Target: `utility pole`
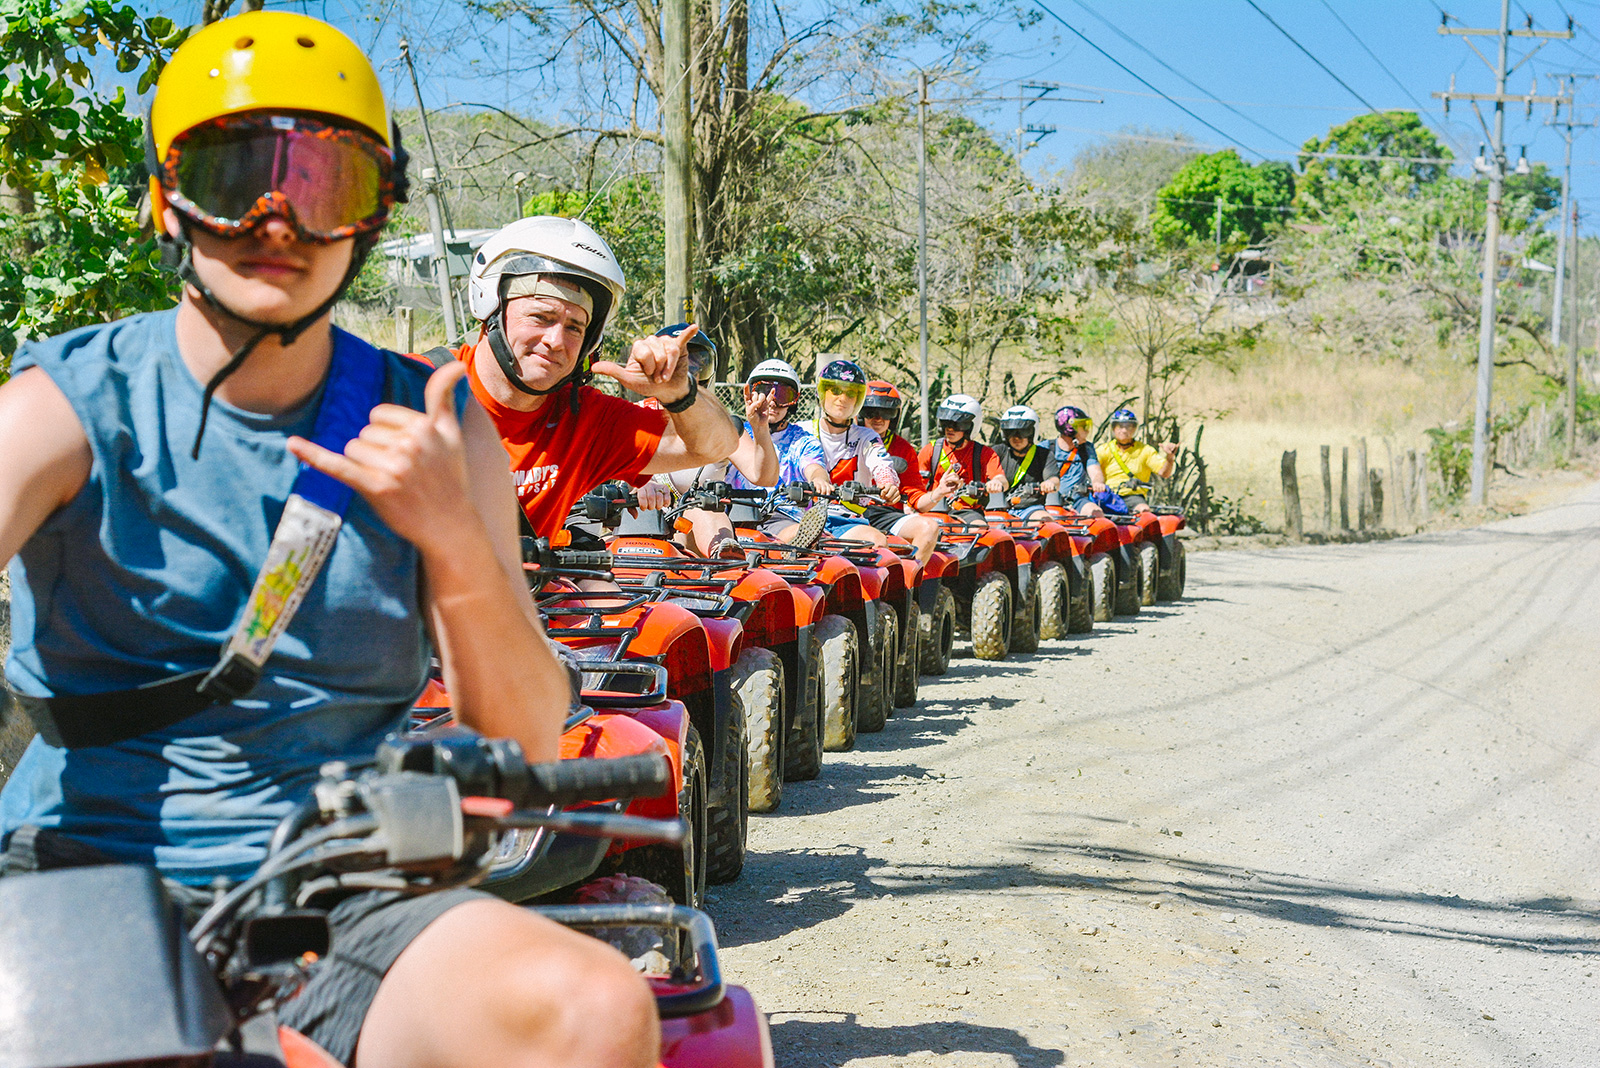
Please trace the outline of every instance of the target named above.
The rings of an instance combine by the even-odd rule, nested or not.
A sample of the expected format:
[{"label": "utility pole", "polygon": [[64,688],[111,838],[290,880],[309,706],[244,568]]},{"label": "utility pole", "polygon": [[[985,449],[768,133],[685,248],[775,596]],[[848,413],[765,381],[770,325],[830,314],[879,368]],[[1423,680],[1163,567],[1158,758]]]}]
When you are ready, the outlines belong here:
[{"label": "utility pole", "polygon": [[[1571,39],[1574,35],[1570,22],[1566,31],[1514,30],[1509,29],[1509,0],[1501,0],[1501,16],[1497,30],[1448,26],[1448,14],[1437,31],[1442,35],[1459,36],[1495,74],[1496,85],[1494,94],[1456,93],[1452,76],[1450,90],[1431,94],[1443,100],[1447,111],[1451,101],[1469,101],[1489,139],[1490,155],[1474,162],[1474,167],[1489,178],[1481,285],[1479,351],[1473,437],[1470,502],[1475,505],[1485,504],[1488,475],[1488,424],[1491,406],[1500,230],[1500,212],[1506,163],[1503,147],[1505,103],[1521,103],[1530,111],[1534,103],[1571,104],[1570,95],[1506,94],[1506,76],[1533,56],[1550,39]],[[1508,70],[1508,42],[1511,37],[1539,38],[1542,42]],[[1497,62],[1491,63],[1470,39],[1478,35],[1498,38]],[[1494,103],[1492,132],[1484,122],[1479,102]],[[1519,160],[1518,171],[1525,174],[1526,160]]]},{"label": "utility pole", "polygon": [[663,200],[665,239],[664,262],[664,317],[670,322],[691,322],[694,317],[692,272],[693,268],[692,139],[689,60],[691,29],[691,0],[665,0],[662,6],[663,60],[660,123],[663,142]]},{"label": "utility pole", "polygon": [[421,171],[422,189],[426,202],[433,245],[431,265],[439,297],[447,344],[453,344],[459,337],[453,291],[449,277],[448,249],[445,238],[446,224],[454,234],[453,223],[449,223],[448,208],[442,192],[441,168],[437,151],[433,140],[407,40],[402,39],[399,44],[401,54],[406,63],[416,98],[422,127],[433,165]]},{"label": "utility pole", "polygon": [[[1049,96],[1061,87],[1055,83],[1032,82],[1019,84],[1016,137],[1017,141],[1016,157],[1020,164],[1025,151],[1040,139],[1056,132],[1058,127],[1051,125],[1032,126],[1025,124],[1024,117],[1026,109],[1034,103],[1048,99],[1056,99]],[[1025,135],[1037,135],[1035,140],[1024,142]],[[1030,97],[1026,94],[1030,91],[1036,94]]]},{"label": "utility pole", "polygon": [[919,343],[920,445],[926,445],[930,438],[928,359],[927,242],[926,143],[928,96],[928,78],[925,71],[918,71],[918,266],[919,312]]},{"label": "utility pole", "polygon": [[1566,455],[1570,462],[1576,452],[1576,435],[1578,372],[1578,355],[1580,326],[1578,309],[1579,215],[1576,201],[1571,208],[1572,244],[1572,323],[1570,333],[1567,373]]},{"label": "utility pole", "polygon": [[[1567,248],[1567,224],[1572,215],[1571,202],[1571,160],[1575,128],[1593,128],[1597,123],[1575,123],[1574,108],[1568,107],[1565,121],[1559,121],[1554,117],[1545,124],[1564,128],[1564,164],[1560,216],[1562,224],[1558,236],[1557,264],[1552,307],[1552,348],[1558,352],[1561,346],[1564,304],[1563,298]],[[1592,75],[1567,74],[1562,76],[1562,90],[1570,95],[1576,96],[1568,90],[1568,80]]]}]

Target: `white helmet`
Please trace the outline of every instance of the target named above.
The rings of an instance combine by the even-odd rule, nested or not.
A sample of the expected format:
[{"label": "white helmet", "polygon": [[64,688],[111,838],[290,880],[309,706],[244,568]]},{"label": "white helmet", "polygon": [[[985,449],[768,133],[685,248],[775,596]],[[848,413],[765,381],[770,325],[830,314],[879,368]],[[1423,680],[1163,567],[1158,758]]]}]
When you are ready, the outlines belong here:
[{"label": "white helmet", "polygon": [[509,224],[484,243],[474,256],[469,274],[469,305],[473,316],[486,323],[498,318],[506,278],[534,274],[560,275],[576,280],[592,297],[594,306],[582,348],[585,361],[598,349],[609,321],[619,305],[626,288],[623,273],[609,246],[596,231],[582,221],[554,216],[534,216]]},{"label": "white helmet", "polygon": [[797,374],[790,364],[780,359],[768,359],[756,365],[748,375],[746,381],[747,385],[758,380],[775,380],[788,382],[793,385],[797,393],[800,391],[801,385]]},{"label": "white helmet", "polygon": [[1000,417],[999,425],[1002,433],[1014,430],[1024,430],[1031,435],[1035,432],[1038,422],[1038,414],[1032,409],[1025,405],[1017,405],[1007,409]]},{"label": "white helmet", "polygon": [[982,406],[975,398],[962,394],[956,394],[945,399],[938,408],[937,417],[939,423],[951,422],[963,425],[966,433],[970,435],[983,418]]}]

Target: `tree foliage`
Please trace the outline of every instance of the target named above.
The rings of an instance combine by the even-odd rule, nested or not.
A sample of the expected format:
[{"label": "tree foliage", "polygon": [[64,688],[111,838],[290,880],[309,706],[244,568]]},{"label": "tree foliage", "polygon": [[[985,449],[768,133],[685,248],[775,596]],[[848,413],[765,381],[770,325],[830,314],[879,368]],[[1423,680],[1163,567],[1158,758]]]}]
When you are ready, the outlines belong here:
[{"label": "tree foliage", "polygon": [[143,181],[142,124],[130,111],[123,88],[108,92],[96,86],[90,63],[104,51],[122,74],[137,73],[140,92],[152,86],[166,57],[187,32],[165,17],[143,17],[131,7],[104,0],[0,0],[0,52],[9,63],[0,73],[0,331],[0,361],[8,362],[20,340],[171,303],[170,283],[159,272],[155,243],[136,217]]},{"label": "tree foliage", "polygon": [[1196,157],[1184,165],[1158,195],[1158,204],[1151,217],[1151,231],[1156,238],[1174,242],[1213,242],[1226,247],[1257,243],[1280,226],[1294,196],[1294,176],[1287,166],[1272,160],[1253,165],[1243,161],[1233,149]]},{"label": "tree foliage", "polygon": [[[1376,184],[1408,193],[1443,179],[1454,156],[1425,125],[1415,111],[1391,111],[1363,114],[1330,129],[1325,135],[1305,141],[1300,159],[1301,173],[1298,183],[1298,202],[1312,211],[1341,203],[1361,187]],[[1346,157],[1392,157],[1385,159]]]}]

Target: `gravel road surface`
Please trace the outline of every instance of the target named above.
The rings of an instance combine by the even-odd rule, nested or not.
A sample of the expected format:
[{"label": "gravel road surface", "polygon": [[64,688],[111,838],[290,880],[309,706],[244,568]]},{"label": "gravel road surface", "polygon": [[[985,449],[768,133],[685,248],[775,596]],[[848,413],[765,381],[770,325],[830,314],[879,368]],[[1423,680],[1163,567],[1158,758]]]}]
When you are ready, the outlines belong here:
[{"label": "gravel road surface", "polygon": [[750,861],[741,883],[712,891],[727,971],[769,1011],[779,1065],[1160,1065],[1595,1066],[1600,1057],[1600,485],[1548,510],[1484,527],[1373,544],[1194,555],[1187,599],[1000,666],[962,659],[852,754],[829,754],[821,780],[788,786],[781,813],[752,820]]}]

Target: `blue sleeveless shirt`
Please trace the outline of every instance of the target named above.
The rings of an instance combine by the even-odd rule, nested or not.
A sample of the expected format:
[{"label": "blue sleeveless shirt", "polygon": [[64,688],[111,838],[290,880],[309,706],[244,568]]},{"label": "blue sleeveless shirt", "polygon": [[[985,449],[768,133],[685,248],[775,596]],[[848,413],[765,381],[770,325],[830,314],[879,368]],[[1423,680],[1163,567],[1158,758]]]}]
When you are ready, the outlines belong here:
[{"label": "blue sleeveless shirt", "polygon": [[[113,691],[215,664],[253,585],[299,465],[285,447],[289,435],[310,436],[322,390],[294,411],[267,417],[214,401],[200,458],[190,458],[203,392],[178,355],[175,308],[74,331],[18,350],[12,373],[37,365],[62,390],[81,422],[92,450],[92,469],[83,490],[42,525],[11,563],[14,642],[5,666],[7,680],[18,692],[42,696]],[[209,708],[172,726],[116,745],[65,750],[35,738],[0,795],[0,836],[28,823],[49,827],[120,860],[155,864],[169,877],[196,885],[253,871],[277,821],[307,794],[326,760],[367,761],[384,735],[400,727],[425,680],[430,650],[422,622],[418,553],[379,519],[359,495],[352,500],[330,557],[267,663],[263,680],[247,698]],[[384,400],[422,410],[428,367],[387,352]],[[366,344],[335,328],[336,346]]]}]

